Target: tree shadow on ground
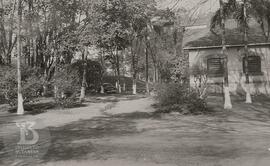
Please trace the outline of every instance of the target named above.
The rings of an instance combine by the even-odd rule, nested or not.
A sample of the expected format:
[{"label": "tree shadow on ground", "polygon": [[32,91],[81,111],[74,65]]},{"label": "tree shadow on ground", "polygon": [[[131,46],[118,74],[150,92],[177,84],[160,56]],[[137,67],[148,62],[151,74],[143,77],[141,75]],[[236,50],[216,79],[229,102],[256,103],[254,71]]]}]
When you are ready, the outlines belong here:
[{"label": "tree shadow on ground", "polygon": [[211,111],[209,115],[216,117],[225,118],[231,117],[238,118],[243,120],[247,120],[250,122],[255,122],[253,121],[262,122],[266,122],[270,121],[270,99],[268,96],[262,95],[252,96],[253,103],[249,104],[245,103],[245,96],[233,95],[231,97],[233,105],[233,108],[230,110],[224,110],[223,105],[223,100],[222,96],[211,96],[208,98],[208,102],[209,108],[213,110]]},{"label": "tree shadow on ground", "polygon": [[136,126],[136,120],[153,118],[157,120],[161,116],[150,113],[135,112],[133,113],[129,113],[96,118],[89,120],[82,120],[60,127],[51,127],[49,128],[51,136],[51,144],[46,155],[42,158],[42,163],[70,160],[81,160],[89,158],[89,153],[95,159],[103,158],[102,153],[98,147],[90,141],[94,139],[106,138],[116,136],[118,137],[121,136],[131,135],[140,133]]},{"label": "tree shadow on ground", "polygon": [[138,95],[122,94],[97,94],[99,95],[88,96],[87,102],[96,103],[103,103],[114,102],[125,101],[141,99],[148,97],[144,95]]},{"label": "tree shadow on ground", "polygon": [[1,138],[0,139],[0,154],[1,154],[0,157],[0,165],[4,165],[3,161],[5,158],[5,157],[2,153],[1,155],[2,150],[4,149],[4,144]]},{"label": "tree shadow on ground", "polygon": [[[138,117],[138,113],[134,116],[125,114],[127,115],[123,115],[108,117],[102,117],[89,120],[83,120],[60,127],[50,127],[51,141],[51,145],[46,155],[43,157],[42,162],[43,163],[54,161],[76,160],[81,159],[87,159],[87,155],[92,154],[94,158],[103,158],[99,155],[99,151],[97,147],[91,143],[91,139],[95,139],[113,136],[122,136],[127,135],[134,134],[138,133],[135,122],[129,119],[126,119],[126,117]],[[149,118],[144,116],[143,116],[145,118]]]},{"label": "tree shadow on ground", "polygon": [[92,97],[86,100],[87,103],[109,103],[110,102],[115,103],[121,101],[119,99],[115,98],[102,98]]},{"label": "tree shadow on ground", "polygon": [[153,112],[154,113],[144,112],[135,112],[131,113],[126,113],[117,115],[113,115],[112,117],[117,118],[122,118],[128,120],[133,120],[148,119],[160,119],[162,118],[162,114]]},{"label": "tree shadow on ground", "polygon": [[[38,103],[30,104],[26,104],[24,107],[26,113],[24,114],[29,115],[34,115],[41,114],[53,109],[57,109],[62,108],[54,102],[46,102],[44,103]],[[69,108],[75,108],[84,107],[87,105],[80,103],[74,103],[76,104],[72,104]],[[17,112],[17,108],[15,107],[13,107],[8,109],[8,112],[12,113],[16,113]]]}]

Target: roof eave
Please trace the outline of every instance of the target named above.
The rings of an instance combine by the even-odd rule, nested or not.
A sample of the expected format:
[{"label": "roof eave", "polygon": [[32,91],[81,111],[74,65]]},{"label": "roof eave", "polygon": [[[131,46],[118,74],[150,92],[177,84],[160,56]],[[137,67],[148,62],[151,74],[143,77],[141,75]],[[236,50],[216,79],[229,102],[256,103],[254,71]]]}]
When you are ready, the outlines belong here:
[{"label": "roof eave", "polygon": [[[193,47],[184,47],[184,50],[192,50],[207,49],[213,49],[222,48],[222,46],[220,45],[218,46],[209,46]],[[253,43],[247,45],[249,46],[270,46],[270,42],[266,42],[268,43]],[[245,46],[244,44],[240,44],[238,45],[226,45],[227,48],[241,47],[245,47]]]}]

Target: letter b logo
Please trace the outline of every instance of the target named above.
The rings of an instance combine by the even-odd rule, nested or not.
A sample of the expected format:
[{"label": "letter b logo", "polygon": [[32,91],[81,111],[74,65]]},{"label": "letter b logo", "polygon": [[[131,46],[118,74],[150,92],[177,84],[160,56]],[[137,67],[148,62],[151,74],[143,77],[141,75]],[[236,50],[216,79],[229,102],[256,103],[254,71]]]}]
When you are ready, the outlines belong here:
[{"label": "letter b logo", "polygon": [[[33,145],[37,143],[39,139],[39,135],[33,128],[36,124],[36,122],[22,122],[20,123],[16,123],[17,127],[20,128],[20,141],[16,144],[21,145]],[[32,138],[29,138],[30,134],[32,135]]]}]

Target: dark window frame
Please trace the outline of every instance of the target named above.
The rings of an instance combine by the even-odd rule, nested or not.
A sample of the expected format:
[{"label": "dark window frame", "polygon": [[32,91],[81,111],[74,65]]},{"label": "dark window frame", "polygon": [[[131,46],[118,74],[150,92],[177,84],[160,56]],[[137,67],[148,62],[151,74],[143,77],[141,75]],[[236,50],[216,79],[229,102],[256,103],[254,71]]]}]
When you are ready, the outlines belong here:
[{"label": "dark window frame", "polygon": [[[253,56],[249,56],[248,59],[248,74],[252,76],[260,75],[264,74],[262,72],[261,58],[260,56],[252,55]],[[243,57],[242,63],[243,71],[244,75],[246,72],[245,64],[246,60],[246,57]]]},{"label": "dark window frame", "polygon": [[[214,57],[216,58],[208,58],[207,61],[207,70],[208,76],[213,77],[223,77],[224,75],[225,70],[224,69],[224,58],[218,57]],[[219,68],[218,66],[219,64]],[[216,68],[218,69],[215,69]]]}]

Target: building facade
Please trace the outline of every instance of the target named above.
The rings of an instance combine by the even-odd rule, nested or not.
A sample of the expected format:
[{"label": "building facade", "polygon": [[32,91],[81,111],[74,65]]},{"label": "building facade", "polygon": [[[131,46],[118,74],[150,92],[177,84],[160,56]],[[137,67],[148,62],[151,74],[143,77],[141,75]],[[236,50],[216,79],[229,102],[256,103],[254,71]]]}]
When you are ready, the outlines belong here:
[{"label": "building facade", "polygon": [[[193,70],[197,66],[204,71],[207,76],[209,87],[209,91],[215,93],[222,93],[223,78],[224,72],[224,65],[223,61],[225,57],[220,54],[222,47],[220,46],[207,46],[205,47],[195,47],[185,48],[185,50],[189,56],[189,62],[190,70]],[[262,43],[258,44],[249,44],[248,72],[250,80],[251,92],[253,94],[270,94],[270,43]],[[231,45],[227,47],[226,55],[228,58],[228,74],[230,91],[236,94],[245,93],[246,87],[245,80],[246,82],[245,72],[245,68],[244,45]],[[193,74],[191,74],[190,82],[193,87],[195,82]]]},{"label": "building facade", "polygon": [[[226,49],[225,55],[221,55],[222,46],[221,45],[221,36],[217,34],[213,34],[210,30],[209,24],[204,28],[194,28],[189,30],[185,36],[184,41],[184,49],[189,58],[189,66],[190,70],[201,68],[207,76],[207,81],[209,85],[209,91],[215,93],[223,93],[224,71],[224,58],[228,57],[228,75],[230,91],[233,93],[245,93],[246,87],[245,65],[244,52],[245,54],[244,36],[242,31],[235,21],[230,19],[226,21]],[[248,47],[249,57],[247,61],[248,62],[247,66],[248,70],[252,94],[270,94],[270,43],[269,39],[266,39],[260,27],[256,21],[252,20],[250,22],[250,27],[248,31]],[[191,74],[190,82],[193,87],[194,85],[194,76]]]}]

